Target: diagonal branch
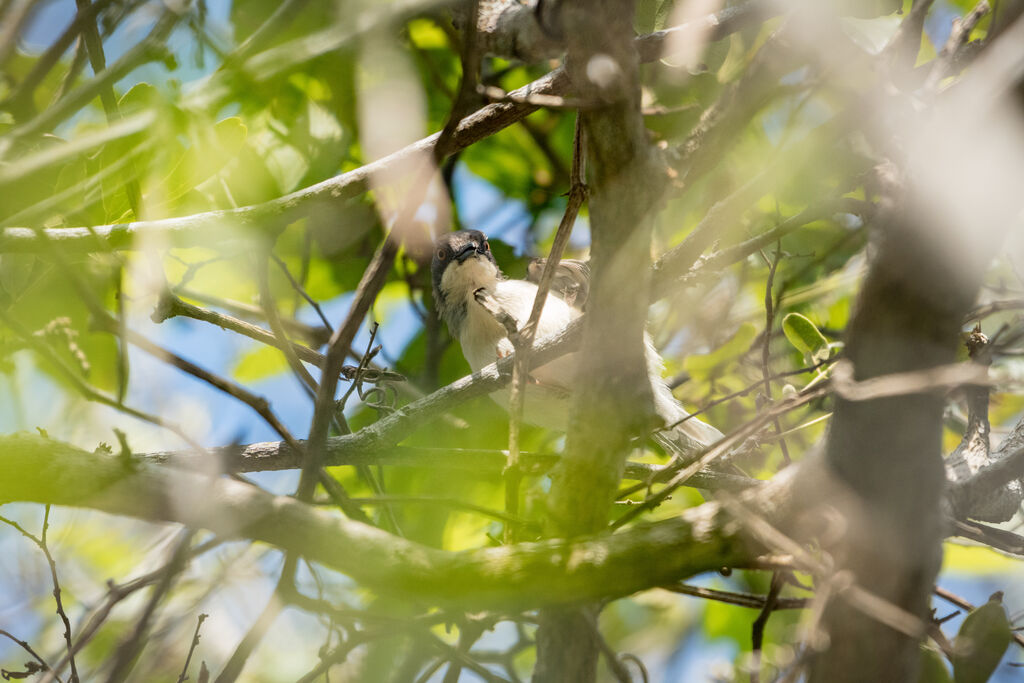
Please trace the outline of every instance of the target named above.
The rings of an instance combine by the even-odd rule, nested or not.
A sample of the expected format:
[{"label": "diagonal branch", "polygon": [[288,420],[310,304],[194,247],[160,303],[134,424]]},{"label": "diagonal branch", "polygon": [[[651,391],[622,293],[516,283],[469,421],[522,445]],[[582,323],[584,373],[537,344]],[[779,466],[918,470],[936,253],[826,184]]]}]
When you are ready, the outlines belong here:
[{"label": "diagonal branch", "polygon": [[[718,505],[710,504],[686,512],[679,518],[609,536],[583,537],[573,542],[558,540],[457,552],[440,551],[395,536],[365,524],[341,517],[285,496],[275,496],[250,485],[229,478],[210,479],[204,475],[142,464],[128,469],[121,460],[79,450],[72,446],[30,435],[0,437],[0,466],[6,474],[0,481],[0,501],[21,501],[85,507],[155,521],[167,521],[210,530],[226,538],[248,538],[284,548],[348,575],[359,582],[382,591],[439,604],[516,609],[529,605],[561,604],[610,596],[619,596],[754,557],[758,548],[746,545],[734,525],[727,525]],[[771,496],[769,507],[787,500],[785,496]]]},{"label": "diagonal branch", "polygon": [[[49,229],[46,234],[67,248],[88,251],[95,250],[101,242],[114,249],[132,249],[136,236],[150,232],[162,233],[172,246],[197,246],[237,238],[240,231],[248,230],[258,235],[262,233],[267,224],[281,225],[272,219],[279,218],[285,223],[307,214],[317,204],[333,204],[363,193],[368,189],[367,181],[373,175],[394,168],[434,148],[441,134],[436,133],[384,158],[265,203],[232,209],[211,211],[175,218],[96,226]],[[540,108],[528,102],[531,95],[565,95],[571,93],[570,80],[562,67],[509,94],[525,101],[496,103],[483,107],[462,119],[444,152],[449,156],[521,120]],[[704,20],[714,26],[709,40],[717,40],[763,19],[767,3],[755,1],[737,8],[729,8]],[[34,252],[40,249],[39,237],[32,228],[10,227],[0,232],[0,252]],[[662,48],[674,28],[636,38],[635,42],[642,61],[651,62],[659,58]]]}]

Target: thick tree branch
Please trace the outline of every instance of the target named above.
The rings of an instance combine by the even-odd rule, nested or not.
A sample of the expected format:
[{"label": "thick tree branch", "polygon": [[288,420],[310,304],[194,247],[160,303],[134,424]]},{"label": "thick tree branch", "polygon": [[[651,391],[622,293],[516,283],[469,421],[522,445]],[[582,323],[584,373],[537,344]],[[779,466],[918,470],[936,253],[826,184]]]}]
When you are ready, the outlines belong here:
[{"label": "thick tree branch", "polygon": [[[248,538],[284,548],[344,573],[363,584],[398,595],[449,605],[507,609],[574,602],[626,594],[652,586],[675,582],[689,576],[758,555],[757,546],[746,547],[735,525],[727,525],[721,509],[712,503],[687,512],[679,518],[611,536],[587,537],[571,542],[558,540],[460,552],[446,552],[426,547],[302,503],[290,497],[275,496],[238,481],[142,464],[127,467],[123,460],[82,450],[33,435],[0,437],[0,464],[6,475],[0,481],[0,502],[23,501],[83,507],[155,521],[167,521],[210,530],[225,538]],[[772,507],[787,501],[789,495],[771,495]]]}]

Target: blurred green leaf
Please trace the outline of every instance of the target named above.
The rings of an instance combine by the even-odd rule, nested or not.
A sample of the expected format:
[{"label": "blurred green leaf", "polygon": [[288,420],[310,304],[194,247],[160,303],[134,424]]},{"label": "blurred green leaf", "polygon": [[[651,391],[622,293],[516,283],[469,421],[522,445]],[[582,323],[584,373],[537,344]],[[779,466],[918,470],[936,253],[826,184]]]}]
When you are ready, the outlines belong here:
[{"label": "blurred green leaf", "polygon": [[926,645],[922,645],[920,649],[921,659],[920,668],[919,683],[954,683],[946,666],[945,661],[942,655],[938,650]]},{"label": "blurred green leaf", "polygon": [[707,354],[696,354],[688,356],[684,361],[683,368],[698,382],[706,382],[718,374],[724,371],[725,367],[747,352],[757,334],[757,329],[754,324],[748,322],[742,324],[731,338],[715,350]]},{"label": "blurred green leaf", "polygon": [[783,320],[782,328],[787,340],[814,363],[818,363],[828,359],[830,352],[828,341],[813,322],[799,313],[788,313]]},{"label": "blurred green leaf", "polygon": [[989,601],[973,610],[965,618],[953,644],[954,652],[952,658],[955,683],[985,683],[996,669],[1012,639],[1009,621],[1002,603],[1002,592],[997,592],[990,597]]},{"label": "blurred green leaf", "polygon": [[232,370],[232,377],[244,383],[249,383],[265,379],[288,370],[287,361],[282,352],[275,348],[262,345],[243,353],[236,362]]}]

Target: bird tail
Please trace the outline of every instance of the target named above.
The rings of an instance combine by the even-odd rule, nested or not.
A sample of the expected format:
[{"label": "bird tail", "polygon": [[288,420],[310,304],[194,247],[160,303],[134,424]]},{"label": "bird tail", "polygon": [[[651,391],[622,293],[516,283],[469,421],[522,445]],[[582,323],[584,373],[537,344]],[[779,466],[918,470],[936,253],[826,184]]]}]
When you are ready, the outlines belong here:
[{"label": "bird tail", "polygon": [[655,411],[664,422],[665,428],[654,435],[653,439],[669,452],[686,460],[692,459],[724,436],[720,431],[711,425],[695,417],[691,417],[675,397],[668,385],[659,379],[663,368],[660,357],[656,352],[649,336],[645,335],[647,364],[652,383]]},{"label": "bird tail", "polygon": [[656,406],[659,414],[665,422],[666,428],[653,435],[654,440],[671,453],[691,460],[724,436],[719,430],[695,417],[691,417],[670,395],[671,405],[657,405],[663,402],[656,400]]}]

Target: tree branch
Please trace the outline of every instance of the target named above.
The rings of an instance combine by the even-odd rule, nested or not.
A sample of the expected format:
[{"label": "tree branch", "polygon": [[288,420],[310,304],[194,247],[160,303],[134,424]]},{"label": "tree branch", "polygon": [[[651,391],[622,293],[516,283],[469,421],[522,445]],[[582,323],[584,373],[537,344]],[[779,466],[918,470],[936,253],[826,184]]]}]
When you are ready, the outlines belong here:
[{"label": "tree branch", "polygon": [[[572,542],[557,540],[451,553],[426,547],[283,496],[275,496],[242,482],[142,464],[127,468],[123,461],[31,435],[0,436],[0,466],[6,474],[0,481],[0,501],[21,501],[85,507],[155,521],[167,521],[210,530],[226,538],[245,537],[291,550],[377,589],[437,603],[485,608],[515,609],[528,605],[565,604],[602,597],[621,596],[651,586],[674,582],[691,575],[757,556],[757,546],[747,547],[734,526],[726,525],[719,506],[710,504],[688,511],[678,518],[610,536],[583,537]],[[775,507],[789,498],[781,494],[764,497]]]},{"label": "tree branch", "polygon": [[[367,181],[371,176],[397,167],[433,148],[442,134],[436,133],[384,158],[265,203],[232,209],[209,211],[182,217],[108,225],[47,229],[49,237],[70,250],[92,251],[101,248],[132,249],[137,235],[154,232],[164,235],[172,246],[208,246],[213,243],[237,238],[241,232],[259,235],[267,235],[267,224],[276,227],[306,215],[318,204],[330,205],[363,193],[368,189]],[[531,95],[565,95],[571,93],[570,80],[562,67],[509,94],[524,102],[505,102],[488,105],[462,118],[445,153],[451,155],[521,120],[539,108],[536,104],[527,103]],[[750,9],[729,8],[707,20],[715,26],[710,40],[718,40],[762,18],[761,12],[766,3],[752,1]],[[9,227],[0,232],[0,252],[36,252],[42,247],[33,228]],[[636,44],[645,62],[657,60],[671,29],[636,38]]]}]

